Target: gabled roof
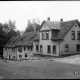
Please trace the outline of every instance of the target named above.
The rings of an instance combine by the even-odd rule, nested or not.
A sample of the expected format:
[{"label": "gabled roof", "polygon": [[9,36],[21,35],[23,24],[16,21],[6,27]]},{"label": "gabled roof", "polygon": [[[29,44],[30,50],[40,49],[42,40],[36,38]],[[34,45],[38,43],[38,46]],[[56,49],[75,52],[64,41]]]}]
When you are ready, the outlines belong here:
[{"label": "gabled roof", "polygon": [[[21,42],[20,40],[16,45],[17,46],[33,46],[33,40],[34,38],[37,34],[37,32],[27,32],[20,38]],[[22,39],[22,40],[21,41],[21,39]]]},{"label": "gabled roof", "polygon": [[78,20],[73,20],[69,21],[61,22],[60,27],[61,28],[60,31],[58,31],[56,36],[52,36],[51,40],[63,40],[64,37],[74,25],[76,22],[80,27],[80,24]]},{"label": "gabled roof", "polygon": [[46,24],[52,29],[60,29],[60,22],[58,21],[45,21]]},{"label": "gabled roof", "polygon": [[[58,29],[55,28],[55,29],[53,27],[52,21],[51,22],[50,21],[49,22],[47,21],[47,25],[49,23],[50,27],[53,28],[52,30],[53,30],[53,33],[51,38],[51,40],[57,41],[56,40],[63,40],[64,36],[68,33],[69,30],[74,26],[75,23],[77,23],[80,26],[80,24],[79,21],[76,19],[77,20],[65,21],[65,22],[61,22],[61,23],[59,23],[59,25],[57,25],[55,27],[57,26],[59,27]],[[35,36],[34,41],[39,40],[39,35],[37,35]],[[42,26],[44,25],[45,22],[42,23]],[[56,23],[55,23],[56,24]],[[60,28],[60,29],[59,28]],[[59,30],[58,30],[59,29]]]},{"label": "gabled roof", "polygon": [[21,36],[14,36],[3,46],[6,47],[15,47],[15,46],[18,41],[20,37]]},{"label": "gabled roof", "polygon": [[44,20],[41,25],[41,29],[42,27],[45,23],[52,29],[59,30],[60,30],[60,22],[58,21],[48,21]]},{"label": "gabled roof", "polygon": [[33,40],[35,41],[39,41],[39,33],[37,33],[37,34],[34,38]]},{"label": "gabled roof", "polygon": [[21,36],[12,37],[4,46],[5,47],[10,47],[23,46],[33,46],[33,40],[34,38],[37,34],[37,32],[27,32],[25,33]]}]

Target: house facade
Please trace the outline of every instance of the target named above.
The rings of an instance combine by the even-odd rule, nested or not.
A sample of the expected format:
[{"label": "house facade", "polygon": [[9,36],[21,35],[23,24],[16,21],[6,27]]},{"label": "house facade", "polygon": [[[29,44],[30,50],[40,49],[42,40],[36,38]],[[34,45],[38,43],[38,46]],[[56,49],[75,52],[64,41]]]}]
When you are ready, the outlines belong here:
[{"label": "house facade", "polygon": [[3,57],[9,59],[21,60],[24,59],[30,59],[31,55],[32,57],[33,49],[33,39],[37,34],[37,32],[30,32],[23,34],[23,35],[16,38],[16,37],[10,39],[6,45],[4,46],[3,51]]},{"label": "house facade", "polygon": [[17,57],[17,48],[15,47],[15,43],[16,45],[19,38],[19,36],[15,37],[12,37],[5,45],[3,49],[3,57],[7,59],[15,59],[16,61]]},{"label": "house facade", "polygon": [[[43,23],[41,30],[40,28],[40,30],[38,39],[36,38],[35,37],[34,44],[34,51],[35,49],[34,53],[39,54],[52,56],[61,57],[63,55],[71,54],[75,54],[80,53],[80,24],[78,20],[64,21],[62,19],[58,22],[59,21],[55,22],[49,20],[51,19],[48,20]],[[37,50],[38,48],[38,52]]]}]

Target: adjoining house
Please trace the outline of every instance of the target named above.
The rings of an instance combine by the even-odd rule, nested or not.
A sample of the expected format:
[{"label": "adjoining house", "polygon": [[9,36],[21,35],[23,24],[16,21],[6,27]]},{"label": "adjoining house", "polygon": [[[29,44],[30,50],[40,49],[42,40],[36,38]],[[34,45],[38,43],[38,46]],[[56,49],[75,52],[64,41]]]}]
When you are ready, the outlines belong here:
[{"label": "adjoining house", "polygon": [[4,44],[3,53],[3,57],[9,59],[14,59],[18,60],[23,59],[29,59],[31,56],[33,52],[33,39],[37,34],[37,32],[26,32],[28,33],[24,33],[22,36],[16,37],[12,37],[6,44],[5,46]]},{"label": "adjoining house", "polygon": [[17,59],[30,59],[30,58],[33,54],[33,40],[34,38],[37,34],[37,32],[28,32],[23,35],[22,36],[20,39],[19,43],[17,45],[16,43],[17,51]]},{"label": "adjoining house", "polygon": [[7,59],[15,59],[16,61],[17,57],[17,48],[14,46],[18,43],[19,39],[19,36],[15,36],[17,37],[13,37],[4,45],[3,52],[3,57]]},{"label": "adjoining house", "polygon": [[50,21],[50,18],[47,19],[49,20],[44,21],[42,25],[42,27],[39,32],[39,33],[34,39],[33,45],[34,47],[34,53],[37,54],[52,56],[61,57],[63,55],[71,54],[75,54],[80,53],[80,22],[77,20],[65,21],[64,22],[62,18],[60,21],[56,21],[56,22],[54,21]]}]

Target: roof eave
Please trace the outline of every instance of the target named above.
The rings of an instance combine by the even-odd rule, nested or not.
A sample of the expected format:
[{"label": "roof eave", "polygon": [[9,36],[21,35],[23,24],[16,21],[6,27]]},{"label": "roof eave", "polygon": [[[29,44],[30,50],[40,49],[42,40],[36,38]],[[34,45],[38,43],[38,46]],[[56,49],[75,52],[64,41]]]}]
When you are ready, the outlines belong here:
[{"label": "roof eave", "polygon": [[56,41],[63,41],[65,39],[51,39],[49,40]]}]

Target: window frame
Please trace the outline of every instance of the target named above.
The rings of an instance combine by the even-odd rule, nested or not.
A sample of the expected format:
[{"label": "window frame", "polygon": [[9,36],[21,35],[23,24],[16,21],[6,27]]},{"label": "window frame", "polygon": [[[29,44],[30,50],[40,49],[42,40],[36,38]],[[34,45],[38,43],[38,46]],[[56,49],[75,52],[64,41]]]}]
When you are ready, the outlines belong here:
[{"label": "window frame", "polygon": [[[40,45],[40,51],[42,54],[43,50],[43,45]],[[42,47],[42,51],[41,49]]]},{"label": "window frame", "polygon": [[[52,48],[52,53],[54,54],[58,53],[56,51],[56,45],[53,45]],[[54,46],[55,48],[55,53],[54,50]]]},{"label": "window frame", "polygon": [[39,50],[39,45],[36,45],[36,52],[40,51]]},{"label": "window frame", "polygon": [[[22,47],[18,47],[18,52],[22,52]],[[20,49],[21,49],[21,50],[20,51]]]},{"label": "window frame", "polygon": [[19,55],[19,58],[22,58],[22,55]]},{"label": "window frame", "polygon": [[47,53],[51,53],[51,45],[47,45]]},{"label": "window frame", "polygon": [[80,44],[76,44],[76,51],[80,51],[80,49],[78,49],[78,45],[80,48]]},{"label": "window frame", "polygon": [[15,52],[15,48],[12,48],[12,52]]},{"label": "window frame", "polygon": [[31,45],[31,50],[32,52],[32,48],[33,48]]},{"label": "window frame", "polygon": [[26,47],[24,45],[24,51],[26,51]]},{"label": "window frame", "polygon": [[28,47],[28,50],[30,50],[30,47]]},{"label": "window frame", "polygon": [[77,40],[80,40],[80,34],[79,36],[80,32],[80,31],[77,31]]},{"label": "window frame", "polygon": [[[75,31],[72,31],[71,34],[71,40],[75,40]],[[73,36],[74,36],[74,37],[73,38]]]},{"label": "window frame", "polygon": [[69,45],[67,44],[65,44],[65,52],[69,52]]},{"label": "window frame", "polygon": [[49,31],[43,31],[42,34],[42,40],[49,40]]}]

